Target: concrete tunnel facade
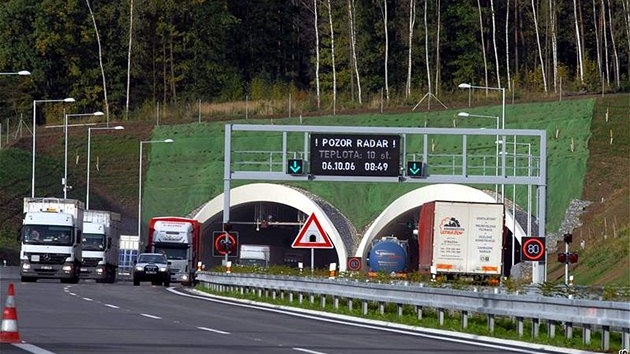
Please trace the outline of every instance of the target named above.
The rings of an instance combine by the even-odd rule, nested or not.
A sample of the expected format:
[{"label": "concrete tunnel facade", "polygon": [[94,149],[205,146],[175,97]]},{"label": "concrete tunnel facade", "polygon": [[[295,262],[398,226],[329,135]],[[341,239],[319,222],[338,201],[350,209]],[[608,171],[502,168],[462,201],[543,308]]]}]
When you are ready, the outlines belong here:
[{"label": "concrete tunnel facade", "polygon": [[[284,185],[268,183],[253,183],[231,189],[230,202],[231,208],[258,202],[275,203],[291,207],[307,215],[314,213],[326,233],[333,243],[336,254],[339,271],[347,271],[346,259],[350,256],[357,256],[365,260],[372,240],[381,236],[384,229],[402,215],[420,207],[424,203],[436,200],[444,200],[470,202],[495,202],[494,197],[480,190],[468,186],[455,184],[439,184],[425,186],[411,191],[403,195],[387,206],[383,210],[374,220],[363,235],[359,235],[351,222],[329,203],[305,190]],[[223,214],[223,194],[220,194],[204,205],[192,217],[203,224],[211,220],[215,220]],[[521,226],[515,222],[511,212],[506,207],[506,227],[511,230],[519,242],[525,234]]]}]

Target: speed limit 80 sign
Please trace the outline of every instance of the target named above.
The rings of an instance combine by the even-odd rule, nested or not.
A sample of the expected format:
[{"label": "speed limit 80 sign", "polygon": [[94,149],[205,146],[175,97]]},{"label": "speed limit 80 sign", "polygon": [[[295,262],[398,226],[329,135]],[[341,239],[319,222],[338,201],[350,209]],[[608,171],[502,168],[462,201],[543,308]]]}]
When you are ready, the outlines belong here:
[{"label": "speed limit 80 sign", "polygon": [[521,241],[522,245],[521,253],[523,261],[545,261],[545,255],[546,251],[545,246],[545,237],[522,237]]}]

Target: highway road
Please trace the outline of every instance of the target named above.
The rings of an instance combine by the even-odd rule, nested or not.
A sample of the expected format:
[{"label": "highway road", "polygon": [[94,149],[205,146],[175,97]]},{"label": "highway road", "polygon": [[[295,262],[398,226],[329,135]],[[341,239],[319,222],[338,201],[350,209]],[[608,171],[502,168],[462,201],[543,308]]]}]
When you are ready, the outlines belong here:
[{"label": "highway road", "polygon": [[54,280],[41,280],[35,283],[21,283],[16,270],[0,270],[1,300],[4,307],[9,283],[14,283],[19,334],[24,344],[0,344],[0,353],[77,353],[213,353],[342,354],[397,353],[503,353],[507,352],[526,353],[540,353],[545,351],[526,344],[519,348],[495,340],[487,341],[424,333],[391,327],[385,330],[380,326],[309,313],[218,299],[194,293],[181,287],[166,288],[143,283],[138,287],[123,281],[113,284],[100,284],[83,280],[78,284],[63,284]]}]

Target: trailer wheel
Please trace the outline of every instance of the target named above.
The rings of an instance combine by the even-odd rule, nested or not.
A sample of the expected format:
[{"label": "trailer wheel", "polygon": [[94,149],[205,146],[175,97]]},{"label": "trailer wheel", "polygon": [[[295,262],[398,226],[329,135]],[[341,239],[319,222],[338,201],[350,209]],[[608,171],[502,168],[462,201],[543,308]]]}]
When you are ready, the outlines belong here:
[{"label": "trailer wheel", "polygon": [[163,282],[163,283],[165,287],[169,287],[170,285],[170,280],[167,280]]}]

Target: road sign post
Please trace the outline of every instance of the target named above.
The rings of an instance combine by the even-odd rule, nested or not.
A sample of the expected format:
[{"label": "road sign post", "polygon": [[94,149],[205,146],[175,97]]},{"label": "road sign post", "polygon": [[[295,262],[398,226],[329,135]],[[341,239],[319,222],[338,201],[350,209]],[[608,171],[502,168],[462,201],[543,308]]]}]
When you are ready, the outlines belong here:
[{"label": "road sign post", "polygon": [[332,241],[323,229],[314,212],[312,213],[300,230],[297,237],[293,242],[291,248],[311,248],[311,272],[314,272],[314,248],[330,249],[334,248]]}]

